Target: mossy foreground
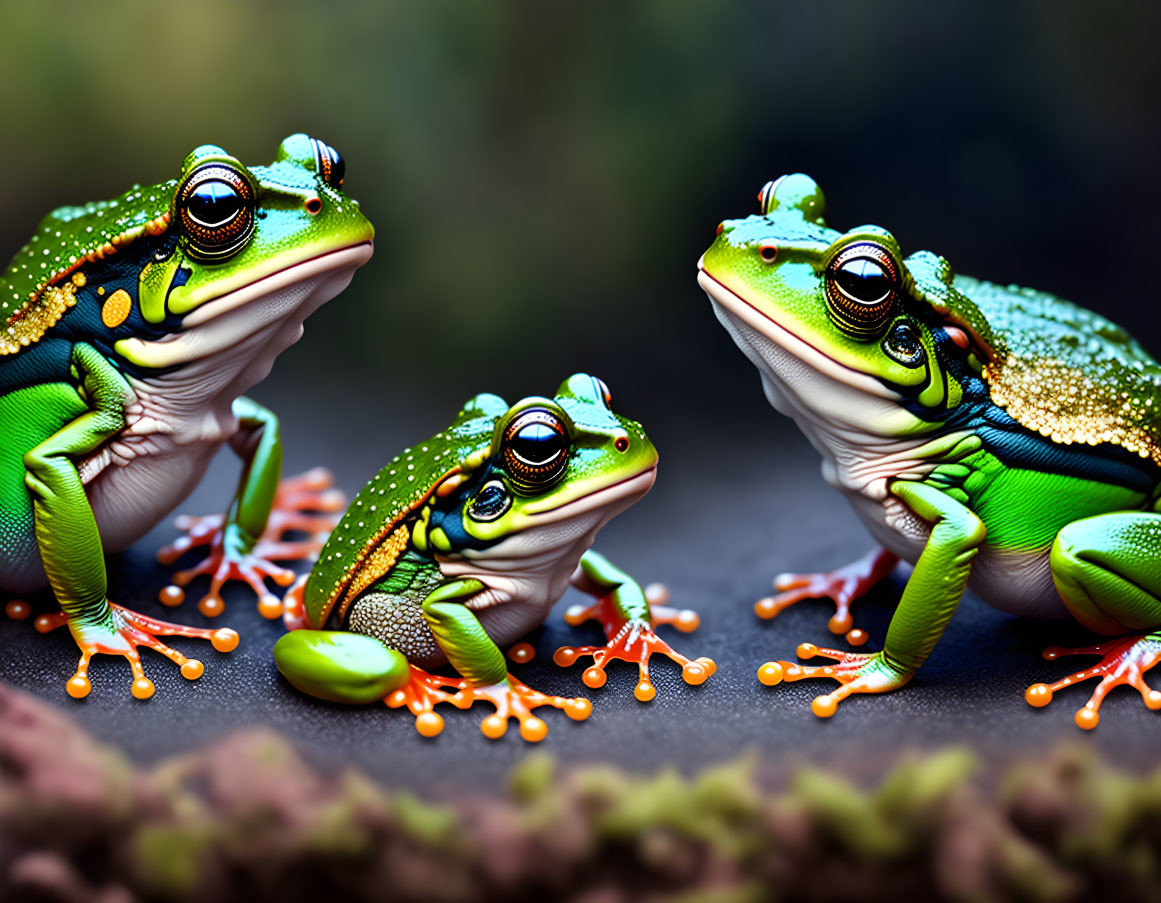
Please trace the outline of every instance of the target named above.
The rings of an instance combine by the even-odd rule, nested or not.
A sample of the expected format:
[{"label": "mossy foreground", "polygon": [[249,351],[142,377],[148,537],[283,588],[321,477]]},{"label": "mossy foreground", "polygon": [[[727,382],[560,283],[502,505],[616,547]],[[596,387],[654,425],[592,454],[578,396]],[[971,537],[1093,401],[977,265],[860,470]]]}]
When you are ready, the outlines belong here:
[{"label": "mossy foreground", "polygon": [[582,901],[592,903],[628,901],[874,900],[1045,901],[1161,899],[1161,770],[1144,778],[1113,771],[1082,750],[1063,750],[997,779],[977,774],[974,755],[960,748],[903,760],[871,790],[859,789],[836,775],[800,768],[782,790],[765,790],[748,759],[727,763],[688,780],[671,771],[645,777],[602,766],[559,771],[549,756],[530,754],[514,771],[504,798],[468,797],[453,805],[436,805],[376,784],[356,773],[322,775],[301,760],[286,740],[267,732],[240,733],[214,748],[142,770],[91,739],[58,710],[0,685],[0,901],[67,901],[214,900]]}]

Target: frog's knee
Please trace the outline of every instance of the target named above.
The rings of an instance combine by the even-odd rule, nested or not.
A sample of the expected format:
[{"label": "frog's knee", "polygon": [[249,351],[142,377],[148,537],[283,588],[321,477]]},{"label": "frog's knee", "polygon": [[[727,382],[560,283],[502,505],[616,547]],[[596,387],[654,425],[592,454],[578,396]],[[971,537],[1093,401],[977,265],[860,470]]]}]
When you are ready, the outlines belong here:
[{"label": "frog's knee", "polygon": [[1108,592],[1108,585],[1117,579],[1097,560],[1104,535],[1099,529],[1088,521],[1078,521],[1063,528],[1055,538],[1050,555],[1050,567],[1053,580],[1062,600],[1072,615],[1086,628],[1105,635],[1119,635],[1138,628],[1119,619],[1116,604]]},{"label": "frog's knee", "polygon": [[274,658],[279,671],[296,688],[310,695],[330,701],[351,704],[366,704],[382,699],[407,681],[410,667],[405,656],[372,637],[345,631],[293,630],[281,637],[274,646]]}]

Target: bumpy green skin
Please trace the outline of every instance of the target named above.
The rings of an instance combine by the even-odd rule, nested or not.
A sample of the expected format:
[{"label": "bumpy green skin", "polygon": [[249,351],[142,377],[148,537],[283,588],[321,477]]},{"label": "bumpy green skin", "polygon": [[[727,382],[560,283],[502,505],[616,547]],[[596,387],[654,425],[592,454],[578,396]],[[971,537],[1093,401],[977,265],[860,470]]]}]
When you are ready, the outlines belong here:
[{"label": "bumpy green skin", "polygon": [[[222,360],[220,374],[226,383],[251,360],[231,351],[232,344],[245,339],[246,310],[215,310],[208,305],[230,294],[263,300],[262,279],[292,284],[288,271],[308,261],[322,273],[320,262],[349,254],[367,258],[374,231],[355,203],[338,189],[342,170],[323,176],[319,144],[302,134],[284,140],[272,165],[247,167],[212,144],[197,148],[186,158],[178,178],[150,187],[137,186],[115,200],[59,209],[50,214],[0,277],[0,416],[5,428],[0,451],[0,588],[21,593],[49,582],[83,651],[134,655],[124,625],[106,597],[104,552],[127,544],[153,526],[170,508],[155,498],[173,478],[143,476],[152,464],[149,433],[160,437],[168,454],[190,455],[189,473],[204,467],[203,449],[256,433],[225,528],[227,555],[248,553],[264,527],[279,478],[282,454],[275,415],[245,397],[232,401],[238,434],[203,434],[206,425],[185,415],[200,401],[224,392],[209,361]],[[183,215],[182,187],[198,183],[211,166],[232,174],[248,198],[234,221],[252,223],[227,250],[206,243],[221,233],[216,221],[198,237]],[[103,536],[91,498],[92,485],[105,486],[108,473],[118,477],[103,490],[103,527],[120,537],[111,543]],[[188,368],[205,385],[183,395],[176,415],[168,405]],[[145,436],[131,459],[118,461],[117,441],[126,447]]]},{"label": "bumpy green skin", "polygon": [[[808,176],[786,176],[763,189],[760,214],[726,222],[700,263],[700,279],[720,318],[761,372],[774,405],[795,417],[823,449],[827,479],[850,497],[886,548],[916,564],[881,651],[854,666],[847,656],[844,692],[876,692],[903,684],[927,660],[971,578],[985,600],[1022,613],[1052,615],[1058,597],[1077,620],[1100,633],[1149,632],[1133,655],[1147,668],[1161,628],[1161,515],[1155,514],[1161,481],[1161,368],[1123,330],[1097,315],[1046,294],[955,276],[946,260],[924,251],[904,258],[896,240],[880,227],[864,226],[843,234],[824,225],[822,192]],[[843,251],[858,243],[898,272],[883,314],[869,291],[863,306],[836,290]]]},{"label": "bumpy green skin", "polygon": [[[504,655],[469,605],[494,591],[482,578],[448,576],[440,564],[474,558],[485,561],[501,544],[550,522],[567,524],[571,505],[583,517],[594,516],[588,502],[645,479],[637,497],[648,487],[658,455],[638,423],[612,413],[603,383],[583,373],[566,379],[552,398],[531,397],[509,407],[496,395],[482,394],[471,400],[447,429],[397,455],[360,491],[324,547],[306,583],[303,596],[307,629],[295,629],[278,640],[274,652],[279,671],[297,688],[321,699],[356,704],[374,702],[408,682],[408,648],[398,649],[388,640],[371,642],[350,623],[352,606],[372,595],[388,596],[421,609],[423,626],[448,662],[473,685],[503,685],[508,678]],[[506,428],[532,410],[550,411],[564,423],[569,436],[567,466],[557,481],[543,487],[523,486],[513,480],[504,450]],[[610,599],[621,619],[649,621],[649,606],[638,583],[590,550],[583,555],[573,582]],[[374,550],[401,529],[406,543],[386,564],[374,569]],[[520,558],[546,552],[544,546],[515,546],[502,553],[514,561],[504,573],[521,577]],[[500,516],[484,516],[477,505],[486,492],[502,493],[508,505]],[[544,574],[528,577],[538,598],[567,582]],[[562,553],[555,577],[567,578],[579,564]],[[528,598],[501,594],[491,596],[493,604],[528,605]],[[453,490],[443,495],[439,487],[453,483]]]}]

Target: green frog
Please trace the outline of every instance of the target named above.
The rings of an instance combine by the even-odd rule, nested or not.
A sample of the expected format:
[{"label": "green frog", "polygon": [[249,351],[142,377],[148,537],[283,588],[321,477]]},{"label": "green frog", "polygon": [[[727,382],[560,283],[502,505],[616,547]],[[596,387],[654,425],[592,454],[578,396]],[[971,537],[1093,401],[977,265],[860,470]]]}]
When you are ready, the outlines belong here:
[{"label": "green frog", "polygon": [[[686,683],[701,684],[716,670],[710,658],[689,659],[674,650],[653,631],[661,623],[689,632],[699,626],[696,613],[668,608],[662,587],[644,588],[590,547],[601,527],[651,489],[659,456],[639,424],[612,412],[610,392],[603,381],[583,373],[569,377],[551,397],[528,397],[510,406],[494,394],[480,394],[469,401],[448,428],[396,456],[359,492],[322,550],[312,570],[289,591],[286,609],[287,632],[274,646],[276,666],[293,686],[320,699],[356,705],[382,700],[395,709],[407,705],[422,736],[438,735],[445,725],[433,704],[446,701],[464,710],[480,700],[496,707],[480,727],[493,740],[505,734],[509,717],[518,719],[522,738],[533,743],[547,735],[547,726],[532,710],[551,705],[578,721],[591,714],[590,701],[539,694],[509,673],[501,648],[540,624],[570,584],[597,599],[595,605],[570,607],[565,620],[572,625],[598,618],[609,640],[605,646],[561,647],[553,657],[563,667],[589,656],[594,660],[581,679],[592,689],[606,683],[605,666],[616,659],[638,663],[637,699],[648,702],[656,695],[647,670],[651,654],[660,653],[679,663]],[[450,662],[460,677],[446,677],[424,670]],[[529,648],[523,643],[513,658],[527,660]]]},{"label": "green frog", "polygon": [[[336,508],[335,493],[317,471],[279,487],[282,454],[277,417],[241,394],[267,374],[276,355],[299,338],[305,317],[342,290],[372,254],[373,227],[342,189],[345,162],[332,147],[300,133],[284,140],[270,166],[245,166],[220,147],[205,144],[188,154],[177,177],[150,187],[136,186],[112,200],[58,209],[46,217],[0,278],[0,420],[6,428],[0,448],[0,588],[18,595],[50,586],[62,610],[35,621],[42,633],[66,624],[81,650],[80,664],[65,688],[76,699],[90,693],[89,661],[97,653],[123,656],[132,668],[132,695],[143,700],[154,693],[137,650],[150,647],[176,663],[186,678],[200,677],[204,665],[167,646],[159,637],[197,637],[226,652],[239,642],[235,631],[184,628],[115,605],[107,596],[105,556],[135,542],[188,495],[223,442],[231,444],[245,463],[237,492],[225,516],[187,521],[191,532],[161,554],[169,561],[195,545],[208,548],[206,561],[178,581],[205,571],[214,584],[201,609],[208,615],[221,611],[218,589],[226,579],[243,578],[258,592],[264,615],[281,615],[282,603],[263,583],[268,576],[288,586],[294,573],[271,563],[310,553],[311,543],[278,542],[282,529],[321,532],[326,511]],[[12,599],[6,608],[13,617],[28,617],[28,603]],[[175,605],[183,593],[174,586],[162,591],[162,601]]]},{"label": "green frog", "polygon": [[1074,719],[1082,729],[1097,726],[1102,698],[1116,685],[1131,684],[1150,709],[1161,708],[1161,693],[1149,688],[1141,675],[1161,659],[1161,368],[1123,329],[1096,314],[1041,291],[994,284],[955,273],[947,260],[928,251],[905,255],[891,232],[873,225],[840,232],[826,226],[824,194],[810,177],[793,173],[763,186],[757,215],[725,221],[699,265],[699,280],[721,322],[758,370],[769,402],[796,422],[823,457],[823,478],[845,495],[882,549],[832,574],[783,575],[774,582],[777,594],[757,602],[758,615],[770,617],[802,598],[830,596],[838,605],[829,627],[857,646],[867,637],[853,627],[848,605],[904,560],[914,565],[880,650],[870,653],[798,646],[799,656],[831,659],[822,667],[771,661],[758,671],[763,684],[817,677],[838,681],[837,689],[813,700],[814,714],[828,718],[849,694],[887,692],[906,684],[934,650],[967,587],[996,608],[1022,616],[1071,617],[1109,639],[1084,649],[1045,649],[1046,659],[1081,653],[1101,656],[1098,664],[1049,684],[1035,684],[1024,694],[1031,705],[1046,706],[1058,690],[1091,677],[1101,679]]}]

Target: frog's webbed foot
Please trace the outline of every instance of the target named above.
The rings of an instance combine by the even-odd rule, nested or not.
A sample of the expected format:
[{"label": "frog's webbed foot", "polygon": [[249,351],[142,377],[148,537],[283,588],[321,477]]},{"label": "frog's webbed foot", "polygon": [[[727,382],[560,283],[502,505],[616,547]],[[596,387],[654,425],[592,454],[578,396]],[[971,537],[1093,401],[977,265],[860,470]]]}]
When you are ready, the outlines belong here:
[{"label": "frog's webbed foot", "polygon": [[845,634],[848,642],[856,646],[864,644],[868,638],[867,632],[853,627],[853,618],[850,612],[851,603],[876,585],[893,570],[899,559],[893,553],[880,548],[847,565],[827,573],[798,574],[784,573],[774,579],[774,588],[779,591],[776,595],[760,599],[754,606],[755,613],[762,619],[771,619],[787,608],[804,599],[829,598],[835,602],[836,612],[829,620],[828,627],[833,634]]},{"label": "frog's webbed foot", "polygon": [[462,678],[449,678],[431,674],[412,664],[408,683],[388,695],[384,701],[391,709],[407,706],[416,718],[416,728],[424,737],[434,737],[443,731],[444,720],[433,708],[436,703],[447,702],[461,709],[467,709],[477,702],[484,701],[492,704],[496,711],[481,722],[481,730],[488,739],[498,739],[506,733],[509,717],[519,720],[521,737],[528,742],[540,742],[547,734],[548,728],[545,722],[532,713],[535,708],[547,705],[560,709],[573,720],[585,720],[592,712],[591,702],[584,698],[568,698],[543,694],[529,687],[509,674],[504,682],[488,685],[477,684]]},{"label": "frog's webbed foot", "polygon": [[78,699],[88,696],[92,688],[87,673],[90,661],[94,654],[122,655],[128,662],[134,678],[131,688],[132,696],[146,700],[154,694],[154,684],[146,677],[138,649],[142,647],[153,649],[179,666],[182,676],[193,681],[202,675],[204,667],[200,661],[188,658],[157,638],[163,636],[178,636],[208,640],[218,652],[230,652],[238,645],[238,633],[227,628],[213,630],[183,626],[158,620],[113,604],[109,623],[79,626],[70,623],[64,613],[40,615],[34,622],[36,629],[43,634],[68,623],[82,653],[76,672],[66,685],[67,694]]},{"label": "frog's webbed foot", "polygon": [[785,680],[789,682],[813,678],[828,678],[838,681],[840,686],[830,693],[813,699],[811,711],[820,718],[828,718],[835,713],[838,703],[852,694],[861,693],[883,693],[902,686],[913,676],[888,664],[881,653],[853,653],[818,647],[810,643],[802,643],[796,649],[799,658],[825,657],[834,660],[834,664],[818,666],[805,666],[794,662],[780,661],[766,663],[758,671],[759,681],[767,686],[773,686]]},{"label": "frog's webbed foot", "polygon": [[692,660],[677,652],[654,632],[654,626],[670,624],[682,632],[691,632],[699,626],[700,619],[695,611],[675,609],[664,604],[668,599],[668,591],[660,584],[650,584],[644,591],[651,608],[652,623],[639,619],[625,620],[607,597],[590,606],[572,606],[565,614],[566,623],[574,626],[595,619],[600,621],[608,639],[605,646],[561,647],[554,652],[553,661],[562,668],[570,666],[583,656],[591,656],[594,662],[582,675],[583,684],[594,689],[603,686],[607,679],[605,669],[608,663],[618,660],[637,663],[639,670],[639,681],[633,693],[639,701],[648,702],[655,697],[657,691],[649,679],[649,661],[653,654],[664,655],[680,665],[685,683],[698,686],[716,672],[716,663],[705,657]]},{"label": "frog's webbed foot", "polygon": [[1143,675],[1161,660],[1161,635],[1152,634],[1126,637],[1102,642],[1088,647],[1068,649],[1053,646],[1044,650],[1043,658],[1051,660],[1067,655],[1102,655],[1100,663],[1049,684],[1036,684],[1029,687],[1025,694],[1026,702],[1035,707],[1043,707],[1051,702],[1056,691],[1094,677],[1100,678],[1089,700],[1075,715],[1076,724],[1087,731],[1095,728],[1099,722],[1099,710],[1104,697],[1116,686],[1130,685],[1139,691],[1146,706],[1152,710],[1161,709],[1161,692],[1151,688],[1145,683]]},{"label": "frog's webbed foot", "polygon": [[[277,489],[265,530],[249,552],[230,539],[230,530],[224,515],[178,516],[176,526],[187,533],[158,551],[157,558],[163,564],[171,564],[192,548],[207,547],[206,557],[194,567],[174,574],[173,584],[162,589],[158,597],[165,605],[176,606],[184,600],[183,588],[198,576],[210,575],[210,590],[198,603],[199,612],[212,618],[225,610],[220,590],[229,580],[242,580],[258,595],[258,610],[266,618],[277,618],[283,613],[282,601],[264,584],[267,577],[284,588],[295,580],[295,572],[279,565],[275,561],[310,560],[318,553],[344,505],[343,495],[334,488],[332,474],[323,468],[316,468],[302,475],[283,480]],[[291,541],[283,538],[288,531],[306,532],[310,538]]]}]

